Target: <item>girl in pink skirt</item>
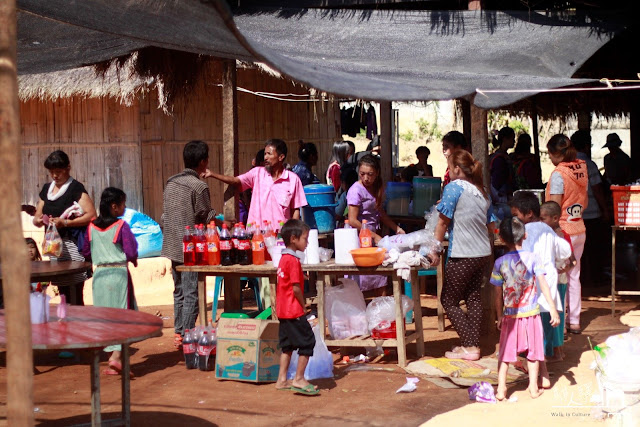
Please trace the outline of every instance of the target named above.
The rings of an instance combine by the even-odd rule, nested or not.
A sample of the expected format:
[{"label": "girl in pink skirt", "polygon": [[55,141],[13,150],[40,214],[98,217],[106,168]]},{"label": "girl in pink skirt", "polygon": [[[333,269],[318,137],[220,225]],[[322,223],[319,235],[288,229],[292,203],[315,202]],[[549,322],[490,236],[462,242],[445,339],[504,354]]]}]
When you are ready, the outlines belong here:
[{"label": "girl in pink skirt", "polygon": [[497,400],[505,400],[507,391],[506,382],[508,365],[517,361],[518,354],[522,353],[526,356],[529,375],[529,392],[532,398],[536,398],[542,394],[543,390],[538,388],[539,361],[545,361],[543,331],[537,297],[536,282],[552,310],[550,324],[554,327],[559,324],[559,316],[552,299],[549,288],[544,276],[545,272],[544,266],[534,253],[522,250],[522,242],[526,236],[524,224],[515,217],[503,221],[500,226],[500,237],[509,249],[508,253],[496,260],[490,281],[495,287],[495,303],[497,311],[497,326],[500,331],[498,386],[496,396]]}]

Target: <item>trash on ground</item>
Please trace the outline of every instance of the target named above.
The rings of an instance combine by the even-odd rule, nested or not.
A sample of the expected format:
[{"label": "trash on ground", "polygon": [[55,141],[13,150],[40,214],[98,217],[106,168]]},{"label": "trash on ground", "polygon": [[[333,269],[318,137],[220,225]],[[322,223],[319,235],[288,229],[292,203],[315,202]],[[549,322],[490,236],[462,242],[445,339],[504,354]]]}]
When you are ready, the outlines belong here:
[{"label": "trash on ground", "polygon": [[484,403],[497,403],[495,396],[493,388],[488,382],[482,381],[474,384],[468,389],[469,399]]},{"label": "trash on ground", "polygon": [[395,392],[398,393],[403,393],[401,392],[407,393],[415,391],[417,388],[416,384],[419,382],[419,379],[414,377],[407,377],[406,379],[406,383]]}]

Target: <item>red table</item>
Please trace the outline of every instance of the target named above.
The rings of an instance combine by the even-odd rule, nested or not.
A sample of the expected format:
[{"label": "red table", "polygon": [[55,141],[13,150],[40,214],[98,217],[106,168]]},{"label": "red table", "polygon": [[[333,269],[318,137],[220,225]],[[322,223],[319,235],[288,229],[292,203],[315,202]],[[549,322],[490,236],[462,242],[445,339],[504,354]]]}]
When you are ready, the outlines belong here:
[{"label": "red table", "polygon": [[[106,421],[110,424],[115,423],[130,426],[130,375],[129,344],[162,335],[162,320],[156,316],[132,310],[89,306],[67,306],[67,318],[61,321],[56,316],[57,306],[51,306],[51,318],[49,323],[32,325],[32,346],[34,350],[87,350],[91,352],[91,386],[92,426],[106,425],[101,421],[100,404],[100,373],[99,366],[101,353],[104,347],[118,344],[122,345],[122,419]],[[6,347],[6,334],[4,310],[0,310],[0,347]]]}]

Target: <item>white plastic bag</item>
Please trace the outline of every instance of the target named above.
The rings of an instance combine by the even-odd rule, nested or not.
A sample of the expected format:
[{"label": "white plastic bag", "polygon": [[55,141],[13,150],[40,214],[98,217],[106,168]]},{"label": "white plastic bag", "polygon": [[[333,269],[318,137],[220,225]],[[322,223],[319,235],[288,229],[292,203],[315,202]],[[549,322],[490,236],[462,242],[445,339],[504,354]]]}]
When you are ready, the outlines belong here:
[{"label": "white plastic bag", "polygon": [[385,248],[388,252],[396,248],[399,252],[403,252],[411,250],[418,250],[422,246],[430,246],[439,245],[439,243],[434,236],[433,231],[424,229],[406,234],[399,234],[391,236],[386,236],[381,239],[377,245],[379,247]]},{"label": "white plastic bag", "polygon": [[[310,357],[308,364],[305,370],[304,376],[306,380],[311,380],[323,378],[333,378],[333,356],[325,344],[320,332],[320,328],[318,324],[312,327],[315,337],[315,344],[313,356]],[[294,378],[297,367],[299,355],[296,349],[292,354],[291,361],[287,373],[287,378],[290,380]]]},{"label": "white plastic bag", "polygon": [[[366,315],[368,326],[370,331],[379,325],[384,322],[392,322],[396,320],[395,305],[394,297],[388,296],[381,297],[378,297],[372,300],[366,310]],[[412,310],[414,305],[412,300],[403,294],[402,299],[402,305],[403,315]]]},{"label": "white plastic bag", "polygon": [[325,315],[329,323],[329,331],[333,339],[344,339],[354,336],[368,334],[368,328],[366,314],[366,303],[357,283],[353,279],[339,278],[340,284],[336,286],[327,288],[325,292]]}]

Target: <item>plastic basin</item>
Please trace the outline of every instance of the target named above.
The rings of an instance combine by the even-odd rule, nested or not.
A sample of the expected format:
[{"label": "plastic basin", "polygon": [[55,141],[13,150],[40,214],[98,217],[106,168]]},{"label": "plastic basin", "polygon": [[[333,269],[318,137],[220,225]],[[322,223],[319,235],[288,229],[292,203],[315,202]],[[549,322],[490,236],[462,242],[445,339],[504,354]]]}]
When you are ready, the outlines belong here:
[{"label": "plastic basin", "polygon": [[312,184],[303,187],[306,199],[310,207],[325,206],[336,203],[334,187],[332,185],[320,184]]},{"label": "plastic basin", "polygon": [[356,265],[362,267],[372,267],[381,265],[385,257],[386,249],[382,248],[377,248],[374,247],[370,248],[360,248],[351,250],[350,252]]}]

